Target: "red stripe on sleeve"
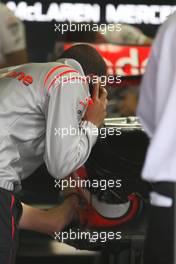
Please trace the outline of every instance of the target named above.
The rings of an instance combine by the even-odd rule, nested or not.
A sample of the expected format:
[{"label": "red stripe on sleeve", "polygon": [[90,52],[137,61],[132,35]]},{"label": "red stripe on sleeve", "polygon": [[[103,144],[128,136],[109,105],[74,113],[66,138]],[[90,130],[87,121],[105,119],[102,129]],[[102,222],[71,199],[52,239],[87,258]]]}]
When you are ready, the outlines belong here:
[{"label": "red stripe on sleeve", "polygon": [[75,80],[79,80],[83,81],[84,84],[87,84],[87,80],[86,77],[82,77],[81,76],[77,77],[73,77],[69,78],[65,81],[62,82],[64,83],[68,83],[70,81]]},{"label": "red stripe on sleeve", "polygon": [[74,72],[76,73],[80,73],[78,71],[74,70],[68,70],[66,71],[61,73],[56,76],[52,81],[48,88],[47,94],[48,93],[51,87],[55,82],[58,78],[66,74]]},{"label": "red stripe on sleeve", "polygon": [[57,66],[51,69],[46,75],[44,81],[44,86],[45,86],[47,81],[52,74],[53,73],[57,70],[63,68],[70,68],[70,66],[66,65],[62,64],[64,65]]}]

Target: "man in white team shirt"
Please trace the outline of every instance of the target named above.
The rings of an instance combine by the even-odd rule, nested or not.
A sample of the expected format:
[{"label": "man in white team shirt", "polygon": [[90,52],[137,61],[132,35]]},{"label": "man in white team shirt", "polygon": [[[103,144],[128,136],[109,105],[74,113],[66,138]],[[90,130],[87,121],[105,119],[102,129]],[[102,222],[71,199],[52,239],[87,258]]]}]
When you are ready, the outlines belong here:
[{"label": "man in white team shirt", "polygon": [[[17,198],[16,194],[21,188],[21,181],[30,175],[44,160],[51,175],[56,178],[61,179],[65,177],[83,165],[86,161],[97,139],[98,132],[98,128],[102,123],[106,115],[107,97],[107,93],[105,89],[101,88],[99,84],[95,84],[93,88],[91,103],[86,105],[87,99],[90,98],[90,88],[84,76],[94,74],[99,76],[106,75],[106,64],[102,58],[95,49],[87,45],[76,45],[67,50],[63,55],[63,59],[50,63],[33,63],[15,67],[6,68],[0,71],[1,76],[0,83],[0,150],[1,154],[0,161],[0,233],[0,263],[14,263],[15,259],[16,239],[18,231],[17,225],[20,220],[20,224],[20,228],[30,229],[46,233],[42,222],[45,217],[36,209],[23,205],[23,213],[20,219],[20,214],[21,203]],[[71,203],[77,204],[79,199],[75,196]],[[51,211],[55,220],[56,217],[56,211]],[[71,128],[78,132],[70,133]],[[64,210],[64,215],[70,216]]]},{"label": "man in white team shirt", "polygon": [[23,64],[27,62],[26,46],[25,29],[23,23],[15,16],[11,10],[6,7],[7,6],[2,3],[0,3],[0,68],[15,65]]},{"label": "man in white team shirt", "polygon": [[153,191],[151,194],[151,209],[145,249],[144,260],[144,264],[173,264],[174,247],[174,204],[175,202],[174,187],[176,180],[176,127],[175,123],[176,109],[176,58],[175,54],[176,42],[176,14],[174,14],[160,28],[153,45],[151,54],[143,80],[141,88],[140,98],[137,113],[144,128],[151,140],[148,150],[142,174],[143,178],[147,181],[153,183]]}]

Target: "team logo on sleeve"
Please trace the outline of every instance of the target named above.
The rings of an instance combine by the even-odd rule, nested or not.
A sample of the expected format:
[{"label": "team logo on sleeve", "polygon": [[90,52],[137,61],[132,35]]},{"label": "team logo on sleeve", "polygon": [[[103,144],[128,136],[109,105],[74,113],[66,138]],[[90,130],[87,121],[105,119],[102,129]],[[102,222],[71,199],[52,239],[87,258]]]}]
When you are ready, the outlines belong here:
[{"label": "team logo on sleeve", "polygon": [[27,75],[23,72],[19,72],[14,71],[10,72],[7,76],[8,77],[14,78],[18,80],[18,81],[23,83],[24,85],[28,86],[33,83],[33,79],[32,76],[28,75]]},{"label": "team logo on sleeve", "polygon": [[87,97],[87,98],[84,99],[86,100],[80,100],[79,104],[84,106],[86,108],[88,106],[93,104],[93,101],[91,97]]}]

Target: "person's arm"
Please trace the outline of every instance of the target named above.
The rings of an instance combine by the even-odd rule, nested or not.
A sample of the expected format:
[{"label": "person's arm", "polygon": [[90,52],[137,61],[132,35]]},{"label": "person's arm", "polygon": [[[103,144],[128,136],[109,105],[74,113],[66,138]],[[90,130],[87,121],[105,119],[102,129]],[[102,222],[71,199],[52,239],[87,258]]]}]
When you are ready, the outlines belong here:
[{"label": "person's arm", "polygon": [[[106,114],[106,104],[107,106],[106,97],[107,95],[105,91],[101,94],[101,98],[99,98],[99,85],[96,85],[92,103],[88,108],[84,117],[84,121],[80,125],[78,118],[78,110],[80,107],[80,100],[85,101],[85,97],[90,93],[86,90],[89,87],[79,83],[70,85],[70,83],[65,83],[59,88],[51,87],[50,92],[49,105],[46,120],[47,118],[46,136],[45,153],[44,160],[51,175],[56,178],[63,178],[70,174],[85,163],[88,158],[92,148],[97,139],[97,135],[95,132],[97,128],[103,121]],[[94,130],[95,135],[91,134]],[[65,132],[64,136],[62,132]]]},{"label": "person's arm", "polygon": [[78,198],[74,195],[73,195],[68,198],[61,204],[52,208],[46,210],[37,208],[27,205],[23,203],[22,205],[23,207],[23,211],[19,224],[19,228],[22,229],[34,231],[53,236],[55,232],[61,231],[62,229],[72,221],[75,215],[76,209],[78,206],[79,202]]}]

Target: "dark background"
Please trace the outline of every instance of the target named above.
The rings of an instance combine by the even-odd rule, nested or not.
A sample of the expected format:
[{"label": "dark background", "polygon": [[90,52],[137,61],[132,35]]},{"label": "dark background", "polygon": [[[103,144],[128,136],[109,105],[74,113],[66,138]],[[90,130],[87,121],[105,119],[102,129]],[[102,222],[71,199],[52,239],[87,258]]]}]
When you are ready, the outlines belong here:
[{"label": "dark background", "polygon": [[[25,21],[27,40],[28,49],[30,61],[35,61],[42,62],[48,60],[49,54],[51,54],[53,50],[54,44],[57,40],[64,40],[63,36],[59,35],[59,33],[54,31],[54,25],[55,21],[51,22],[27,22]],[[89,3],[93,4],[96,3],[100,4],[101,8],[101,23],[105,23],[105,4],[111,3],[116,6],[119,4],[126,4],[161,5],[176,5],[176,0],[170,0],[166,1],[160,0],[161,1],[143,0],[144,1],[136,0],[108,0],[110,1],[102,0],[91,1],[89,0],[78,0],[74,1],[72,0],[56,1],[46,0],[48,1],[42,0],[38,1],[34,0],[26,0],[25,2],[32,5],[36,2],[41,2],[43,5],[43,13],[46,13],[48,8],[49,4],[53,2],[58,3],[68,2],[71,3]],[[144,24],[139,25],[134,25],[141,29],[147,36],[154,37],[158,29],[158,25]],[[17,0],[13,2],[18,3],[22,1]],[[7,0],[3,0],[4,3],[8,2]]]}]

